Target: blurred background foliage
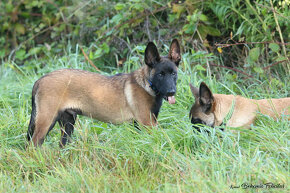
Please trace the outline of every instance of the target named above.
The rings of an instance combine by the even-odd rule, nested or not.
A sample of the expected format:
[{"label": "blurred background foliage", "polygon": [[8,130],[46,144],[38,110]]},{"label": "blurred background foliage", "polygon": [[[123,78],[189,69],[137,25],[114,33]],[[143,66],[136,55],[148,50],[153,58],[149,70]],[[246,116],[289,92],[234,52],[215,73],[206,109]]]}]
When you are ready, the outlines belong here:
[{"label": "blurred background foliage", "polygon": [[239,68],[251,73],[264,74],[266,69],[279,68],[289,74],[289,38],[290,34],[289,24],[290,14],[289,10],[290,0],[209,0],[205,1],[199,0],[132,0],[126,1],[116,0],[3,0],[0,3],[0,61],[13,62],[18,65],[26,65],[34,69],[41,68],[41,66],[33,66],[30,61],[34,58],[40,61],[52,57],[64,55],[67,51],[68,47],[83,56],[83,54],[79,47],[87,54],[89,59],[99,68],[122,66],[133,52],[142,53],[148,41],[153,41],[160,46],[167,44],[174,38],[178,38],[182,44],[183,53],[188,54],[201,51],[210,57],[214,56],[215,60],[208,60],[199,66],[200,69],[213,65],[221,65],[232,68]]}]

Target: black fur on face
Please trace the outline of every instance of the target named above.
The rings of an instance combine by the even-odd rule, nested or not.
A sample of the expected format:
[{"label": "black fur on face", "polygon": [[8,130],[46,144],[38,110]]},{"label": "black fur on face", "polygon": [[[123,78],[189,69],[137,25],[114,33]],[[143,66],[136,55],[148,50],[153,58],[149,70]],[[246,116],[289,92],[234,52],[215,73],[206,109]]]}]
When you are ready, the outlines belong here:
[{"label": "black fur on face", "polygon": [[195,130],[196,128],[196,131],[200,132],[200,125],[205,125],[207,124],[203,121],[201,119],[192,117],[191,113],[190,112],[189,117],[190,119],[192,124],[194,124],[192,126]]},{"label": "black fur on face", "polygon": [[[198,118],[193,118],[192,117],[191,122],[193,125],[192,125],[194,129],[195,129],[199,132],[201,132],[200,127],[202,127],[202,125],[206,125],[206,123],[200,119]],[[205,131],[208,133],[208,132],[206,129]],[[213,129],[213,126],[209,126],[212,127]]]},{"label": "black fur on face", "polygon": [[[192,125],[193,123],[192,127],[195,129],[197,130],[195,131],[201,132],[200,127],[202,127],[202,125],[206,125],[210,127],[214,128],[214,125],[207,125],[206,122],[205,122],[199,118],[193,117],[192,116],[190,112],[189,117],[190,118]],[[206,129],[205,131],[208,133],[208,132]]]},{"label": "black fur on face", "polygon": [[159,95],[163,97],[173,96],[175,94],[176,90],[176,85],[178,76],[177,75],[177,69],[175,63],[167,59],[162,59],[156,66],[154,69],[154,74],[151,80],[152,83],[158,91],[157,95]]},{"label": "black fur on face", "polygon": [[151,85],[153,89],[157,93],[155,94],[164,97],[162,98],[167,98],[168,96],[172,96],[174,95],[176,91],[177,73],[177,66],[178,66],[181,59],[179,43],[176,39],[174,39],[171,44],[168,56],[166,57],[160,57],[157,48],[153,42],[149,42],[146,48],[145,53],[145,61],[146,65],[150,67],[151,71],[153,72],[152,75],[149,80]]},{"label": "black fur on face", "polygon": [[155,101],[151,109],[151,111],[154,115],[156,119],[157,117],[164,97],[167,100],[175,95],[176,91],[177,75],[177,68],[181,59],[180,51],[180,47],[178,42],[175,38],[171,44],[168,56],[164,57],[160,57],[157,48],[153,42],[149,42],[146,48],[145,53],[145,61],[146,65],[150,68],[150,76],[148,81],[152,89],[156,94]]},{"label": "black fur on face", "polygon": [[198,124],[203,124],[204,126],[204,122],[202,120],[198,119],[196,119],[192,118],[191,121],[192,125],[193,123],[193,128],[197,130],[199,133],[200,131],[200,126],[199,128]]}]

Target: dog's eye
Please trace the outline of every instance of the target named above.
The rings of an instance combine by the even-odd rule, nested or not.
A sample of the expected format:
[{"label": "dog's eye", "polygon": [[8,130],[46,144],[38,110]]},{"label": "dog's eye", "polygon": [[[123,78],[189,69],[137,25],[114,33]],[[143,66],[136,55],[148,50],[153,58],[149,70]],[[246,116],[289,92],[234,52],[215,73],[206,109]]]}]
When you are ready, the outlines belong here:
[{"label": "dog's eye", "polygon": [[160,72],[158,75],[162,77],[166,74],[164,72]]},{"label": "dog's eye", "polygon": [[173,76],[177,74],[174,72],[171,73]]}]

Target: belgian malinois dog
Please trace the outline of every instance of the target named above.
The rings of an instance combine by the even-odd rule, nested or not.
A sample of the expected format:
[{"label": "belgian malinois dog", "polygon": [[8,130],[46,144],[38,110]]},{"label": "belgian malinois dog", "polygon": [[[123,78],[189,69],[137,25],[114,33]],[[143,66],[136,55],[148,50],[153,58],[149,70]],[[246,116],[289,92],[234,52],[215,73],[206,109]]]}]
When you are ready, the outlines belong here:
[{"label": "belgian malinois dog", "polygon": [[[274,118],[278,118],[283,114],[288,116],[288,119],[290,119],[290,98],[270,99],[263,99],[259,100],[249,99],[239,96],[220,94],[213,94],[206,84],[202,82],[199,89],[190,84],[191,90],[195,98],[195,103],[192,107],[189,114],[192,124],[200,124],[209,126],[214,127],[224,125],[231,127],[235,127],[250,128],[251,124],[253,124],[257,116],[257,112],[267,115]],[[198,131],[199,130],[198,126],[194,126]]]},{"label": "belgian malinois dog", "polygon": [[134,120],[146,126],[156,126],[158,114],[164,98],[171,104],[175,104],[175,97],[177,78],[177,68],[181,60],[180,47],[178,42],[175,38],[171,44],[168,56],[161,58],[154,43],[149,42],[145,50],[145,65],[139,69],[129,74],[119,74],[112,76],[106,76],[99,74],[81,70],[71,69],[64,69],[55,71],[45,75],[35,82],[32,92],[32,112],[27,134],[28,141],[32,140],[33,144],[37,146],[42,144],[46,135],[54,126],[57,121],[62,128],[60,146],[64,146],[73,132],[75,121],[78,115],[84,115],[105,122],[117,124],[127,121]]}]

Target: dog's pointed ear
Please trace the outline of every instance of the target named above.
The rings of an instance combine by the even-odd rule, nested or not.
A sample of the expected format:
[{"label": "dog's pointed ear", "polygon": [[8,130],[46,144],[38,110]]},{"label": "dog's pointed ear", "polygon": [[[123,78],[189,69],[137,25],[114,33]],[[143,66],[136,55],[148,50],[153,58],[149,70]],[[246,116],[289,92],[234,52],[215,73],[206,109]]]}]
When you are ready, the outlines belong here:
[{"label": "dog's pointed ear", "polygon": [[195,87],[190,83],[190,87],[191,91],[197,101],[198,97],[199,99],[199,89]]},{"label": "dog's pointed ear", "polygon": [[153,42],[149,42],[145,50],[145,62],[149,67],[153,68],[156,63],[160,61],[160,56],[158,52],[157,48]]},{"label": "dog's pointed ear", "polygon": [[210,111],[212,108],[214,102],[214,98],[212,93],[208,87],[203,81],[200,85],[199,92],[199,102],[202,107],[202,109],[205,113]]},{"label": "dog's pointed ear", "polygon": [[168,58],[176,64],[176,66],[178,66],[181,60],[180,47],[179,43],[177,39],[173,39],[171,43],[170,49],[169,51]]}]

